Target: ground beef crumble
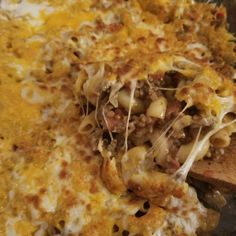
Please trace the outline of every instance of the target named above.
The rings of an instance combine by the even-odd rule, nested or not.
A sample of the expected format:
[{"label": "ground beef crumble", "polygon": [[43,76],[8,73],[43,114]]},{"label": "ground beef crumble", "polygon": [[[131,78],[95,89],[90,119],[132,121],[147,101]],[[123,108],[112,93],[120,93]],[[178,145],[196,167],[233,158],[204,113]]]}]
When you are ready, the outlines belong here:
[{"label": "ground beef crumble", "polygon": [[[179,82],[178,73],[171,72],[166,75],[160,74],[150,75],[147,80],[138,81],[137,86],[135,90],[134,97],[143,102],[145,107],[147,108],[151,102],[156,100],[160,96],[165,97],[168,101],[165,115],[165,119],[160,119],[147,116],[145,112],[131,114],[128,126],[128,145],[129,149],[135,146],[144,145],[151,147],[150,139],[155,130],[158,130],[162,132],[166,129],[180,113],[185,105],[176,99],[172,90],[164,91],[160,89],[164,87],[173,89],[177,87]],[[128,111],[119,104],[117,108],[111,104],[107,104],[109,97],[109,91],[103,91],[97,113],[97,120],[100,125],[96,128],[91,141],[93,150],[97,150],[98,140],[102,138],[104,143],[104,147],[115,155],[115,154],[125,150],[125,139],[128,115]],[[216,121],[212,118],[208,118],[201,116],[199,110],[195,107],[191,107],[184,112],[179,118],[180,118],[184,115],[188,115],[192,117],[191,127],[189,126],[179,130],[174,130],[172,126],[166,134],[167,139],[168,138],[169,151],[166,157],[166,162],[162,165],[166,172],[172,173],[181,166],[176,159],[176,155],[181,145],[189,144],[196,137],[196,131],[201,126],[206,127],[204,130],[211,126]],[[222,151],[211,148],[210,150],[216,157],[221,155]],[[126,84],[123,89],[130,89],[129,84]]]}]

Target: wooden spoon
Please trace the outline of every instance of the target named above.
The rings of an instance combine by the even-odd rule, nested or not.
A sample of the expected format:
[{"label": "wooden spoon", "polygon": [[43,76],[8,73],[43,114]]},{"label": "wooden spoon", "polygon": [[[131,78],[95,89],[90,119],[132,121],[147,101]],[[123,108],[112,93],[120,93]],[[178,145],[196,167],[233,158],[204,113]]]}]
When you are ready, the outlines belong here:
[{"label": "wooden spoon", "polygon": [[232,192],[236,192],[236,135],[231,138],[232,139],[231,143],[229,147],[225,149],[225,152],[222,157],[218,160],[203,160],[195,163],[192,168],[189,174],[191,176],[202,181],[204,181],[212,184],[221,188],[226,188],[232,191]]}]

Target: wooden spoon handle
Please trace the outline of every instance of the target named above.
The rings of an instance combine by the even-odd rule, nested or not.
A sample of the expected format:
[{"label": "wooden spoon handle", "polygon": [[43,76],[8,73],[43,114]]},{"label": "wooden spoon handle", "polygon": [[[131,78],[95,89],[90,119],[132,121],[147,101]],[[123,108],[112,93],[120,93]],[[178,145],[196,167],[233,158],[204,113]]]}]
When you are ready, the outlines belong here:
[{"label": "wooden spoon handle", "polygon": [[203,160],[195,163],[192,168],[189,174],[191,176],[202,181],[204,181],[212,184],[221,188],[226,188],[234,192],[236,192],[236,137],[235,135],[232,139],[231,145],[227,148],[226,147],[225,152],[220,160]]}]

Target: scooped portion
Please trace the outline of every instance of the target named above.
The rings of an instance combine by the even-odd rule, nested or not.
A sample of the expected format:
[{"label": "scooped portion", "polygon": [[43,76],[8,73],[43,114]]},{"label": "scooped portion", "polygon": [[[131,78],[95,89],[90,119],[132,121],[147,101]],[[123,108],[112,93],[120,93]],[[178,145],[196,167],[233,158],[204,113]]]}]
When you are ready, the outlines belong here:
[{"label": "scooped portion", "polygon": [[[226,29],[226,13],[224,7],[217,7],[213,4],[203,4],[188,2],[183,3],[175,9],[170,3],[157,1],[144,3],[140,1],[139,10],[133,18],[124,13],[119,16],[121,24],[118,32],[123,31],[127,24],[138,32],[142,25],[148,32],[141,36],[134,35],[135,30],[128,31],[129,41],[114,40],[110,45],[101,40],[89,50],[95,61],[90,60],[81,66],[84,80],[79,84],[77,91],[83,102],[84,117],[79,128],[82,133],[92,135],[93,149],[99,151],[103,157],[102,178],[109,191],[116,194],[121,194],[125,191],[130,190],[140,197],[146,198],[152,203],[162,207],[168,208],[171,198],[183,199],[185,195],[190,198],[189,186],[184,182],[194,162],[206,158],[219,158],[230,143],[230,137],[235,131],[235,85],[233,80],[235,73],[233,66],[235,59],[234,44],[229,39],[234,37]],[[221,35],[223,40],[213,40],[213,35]],[[106,30],[107,24],[103,23],[102,29]],[[100,46],[104,47],[104,53],[100,52]],[[164,15],[159,15],[160,10]],[[151,28],[152,24],[157,26]]]}]

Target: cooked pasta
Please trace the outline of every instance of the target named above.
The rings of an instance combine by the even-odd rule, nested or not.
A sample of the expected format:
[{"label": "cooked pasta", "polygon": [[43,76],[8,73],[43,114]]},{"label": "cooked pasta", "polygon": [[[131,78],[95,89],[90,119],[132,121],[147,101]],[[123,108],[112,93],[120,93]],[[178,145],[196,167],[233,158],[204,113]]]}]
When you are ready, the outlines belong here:
[{"label": "cooked pasta", "polygon": [[189,115],[185,115],[183,116],[176,121],[173,126],[173,129],[177,131],[183,130],[185,128],[191,125],[192,123],[192,117]]},{"label": "cooked pasta", "polygon": [[[160,130],[155,130],[153,133],[153,134],[150,139],[151,142],[154,146],[153,151],[153,156],[158,164],[163,164],[165,162],[166,158],[169,153],[169,147],[168,136],[167,138],[165,134],[164,136]],[[154,145],[156,142],[157,142],[157,145]],[[158,140],[158,142],[156,141]]]},{"label": "cooked pasta", "polygon": [[77,79],[75,83],[75,90],[78,96],[81,96],[81,93],[83,85],[87,78],[87,73],[86,75],[85,71],[82,71],[78,73],[78,75]]},{"label": "cooked pasta", "polygon": [[[128,111],[129,110],[130,96],[129,92],[126,90],[121,90],[120,92],[119,90],[118,97],[118,101],[120,105]],[[143,102],[139,99],[135,99],[132,101],[131,108],[132,113],[139,113],[144,111],[144,106]]]},{"label": "cooked pasta", "polygon": [[[194,143],[195,142],[191,142],[191,143],[184,145],[181,146],[178,151],[176,155],[177,160],[181,163],[183,163],[185,162],[193,147]],[[210,144],[208,140],[203,146],[201,149],[201,150],[198,154],[195,159],[197,161],[203,159],[206,155],[209,150]]]},{"label": "cooked pasta", "polygon": [[217,148],[224,148],[228,146],[229,146],[230,142],[231,141],[229,131],[228,133],[227,129],[223,129],[221,130],[212,136],[210,140],[212,145]]},{"label": "cooked pasta", "polygon": [[95,112],[91,112],[90,114],[85,116],[84,118],[83,116],[81,123],[80,123],[78,128],[78,132],[82,134],[87,134],[87,135],[92,133],[95,129],[96,125],[95,114]]},{"label": "cooked pasta", "polygon": [[148,107],[146,112],[147,116],[153,117],[155,118],[164,119],[165,117],[166,110],[167,106],[167,101],[165,97],[160,97],[158,98],[149,105],[149,107]]}]

